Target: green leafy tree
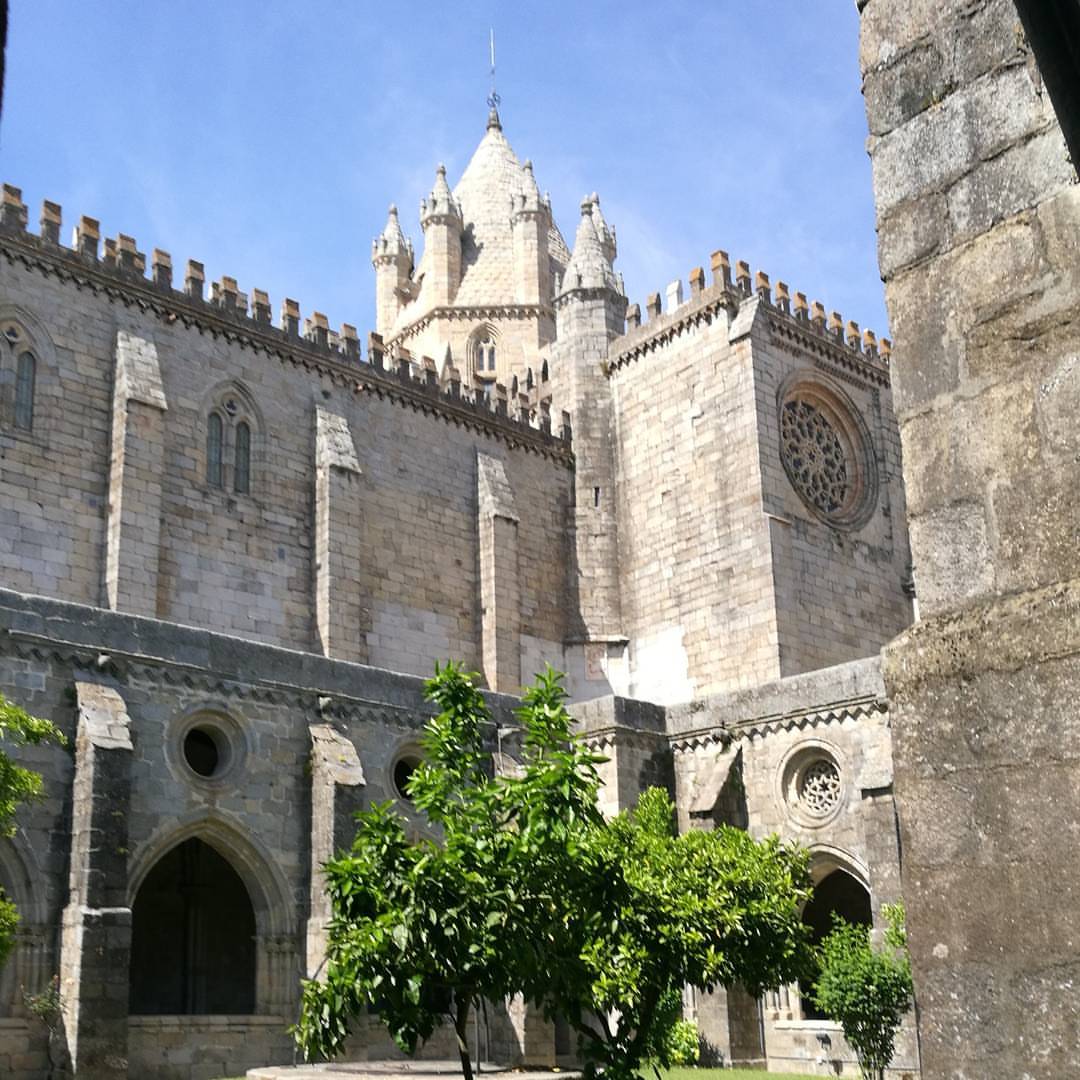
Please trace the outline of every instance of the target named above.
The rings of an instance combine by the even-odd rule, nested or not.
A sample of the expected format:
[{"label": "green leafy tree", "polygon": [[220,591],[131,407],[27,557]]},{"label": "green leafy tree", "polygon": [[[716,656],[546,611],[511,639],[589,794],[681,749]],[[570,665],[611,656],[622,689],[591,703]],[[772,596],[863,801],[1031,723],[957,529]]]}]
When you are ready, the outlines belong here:
[{"label": "green leafy tree", "polygon": [[[329,929],[327,962],[321,979],[304,982],[302,1014],[294,1034],[308,1059],[335,1056],[343,1047],[350,1022],[374,1005],[398,1045],[409,1054],[447,1017],[455,1030],[464,1077],[473,1076],[466,1035],[470,1010],[482,1000],[498,1000],[520,988],[533,944],[525,941],[529,904],[550,904],[550,890],[558,890],[573,870],[565,864],[575,830],[597,820],[594,757],[569,738],[557,675],[549,670],[526,694],[520,715],[525,735],[523,773],[510,779],[493,775],[483,729],[492,724],[484,699],[471,678],[451,663],[427,683],[427,695],[440,709],[424,733],[424,761],[409,780],[407,794],[441,836],[411,843],[392,804],[379,804],[357,815],[358,831],[351,849],[325,866],[334,916]],[[542,879],[541,896],[530,885]]]},{"label": "green leafy tree", "polygon": [[[20,804],[40,797],[43,783],[40,775],[18,764],[0,747],[0,836],[11,836],[15,830],[15,813]],[[66,740],[61,732],[48,720],[34,717],[0,695],[0,743],[16,746],[35,745],[49,742],[64,745]],[[18,918],[15,907],[0,888],[0,965],[4,962],[13,947]]]},{"label": "green leafy tree", "polygon": [[894,1053],[895,1036],[904,1015],[911,1006],[913,990],[909,955],[907,950],[904,909],[902,904],[883,906],[886,926],[882,948],[876,949],[871,945],[868,928],[834,917],[834,928],[820,945],[820,972],[813,989],[818,1006],[828,1017],[841,1024],[846,1039],[855,1051],[863,1076],[869,1080],[882,1080]]},{"label": "green leafy tree", "polygon": [[426,687],[439,712],[426,729],[424,763],[409,782],[408,795],[440,833],[440,839],[409,843],[400,819],[387,804],[360,813],[353,848],[325,866],[333,912],[323,977],[305,983],[297,1039],[308,1059],[340,1053],[351,1021],[373,1004],[400,1046],[410,1053],[446,1017],[454,1025],[465,1080],[472,1075],[466,1036],[469,1011],[478,1002],[520,993],[550,1016],[562,1015],[577,1032],[588,1067],[630,1080],[647,1060],[662,1066],[678,1063],[689,1033],[678,1024],[680,989],[688,983],[704,988],[738,982],[758,990],[801,974],[808,947],[798,908],[808,895],[804,856],[771,840],[759,844],[737,829],[675,835],[672,803],[660,789],[645,793],[636,810],[606,823],[597,810],[598,760],[573,734],[559,675],[549,668],[525,694],[519,716],[524,734],[521,767],[508,776],[493,775],[483,733],[491,718],[471,678],[449,664]]},{"label": "green leafy tree", "polygon": [[661,1070],[679,1066],[691,1066],[697,1063],[700,1053],[699,1033],[696,1024],[683,1018],[683,998],[679,989],[672,987],[660,998],[645,1058],[659,1079]]},{"label": "green leafy tree", "polygon": [[672,1064],[670,995],[686,984],[705,990],[741,984],[755,994],[804,973],[809,953],[808,931],[800,919],[800,907],[809,894],[805,854],[781,844],[775,837],[757,843],[746,832],[730,828],[674,834],[674,807],[665,791],[653,787],[642,794],[636,808],[589,832],[586,842],[590,875],[585,894],[567,897],[561,918],[572,944],[564,950],[576,956],[577,963],[565,965],[554,959],[544,984],[529,988],[554,1011],[560,1011],[577,1031],[589,1073],[601,1067],[605,1076],[630,1079],[649,1061],[664,1067]]}]

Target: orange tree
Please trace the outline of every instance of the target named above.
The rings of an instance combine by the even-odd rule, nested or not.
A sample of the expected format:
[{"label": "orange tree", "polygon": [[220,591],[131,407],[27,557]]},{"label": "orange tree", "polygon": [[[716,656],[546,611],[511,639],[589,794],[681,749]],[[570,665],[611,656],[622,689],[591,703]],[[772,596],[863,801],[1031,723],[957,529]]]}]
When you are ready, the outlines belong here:
[{"label": "orange tree", "polygon": [[336,1056],[344,1046],[351,1022],[373,1005],[400,1046],[410,1053],[446,1018],[455,1029],[464,1077],[473,1076],[466,1036],[470,1008],[519,992],[550,1016],[562,1015],[576,1031],[587,1069],[630,1080],[647,1060],[666,1064],[671,994],[687,984],[707,988],[739,982],[754,991],[802,975],[808,946],[798,909],[807,896],[805,857],[772,839],[758,844],[745,833],[728,829],[675,836],[671,800],[657,788],[644,793],[636,809],[606,822],[596,809],[598,759],[574,736],[558,674],[548,669],[525,694],[519,716],[524,737],[520,768],[505,776],[494,775],[483,731],[492,722],[482,695],[470,677],[450,663],[426,687],[439,710],[424,735],[425,763],[413,774],[407,794],[440,832],[439,840],[407,841],[401,820],[386,803],[360,813],[354,846],[325,866],[333,913],[324,973],[304,984],[302,1013],[295,1034],[307,1058]]}]

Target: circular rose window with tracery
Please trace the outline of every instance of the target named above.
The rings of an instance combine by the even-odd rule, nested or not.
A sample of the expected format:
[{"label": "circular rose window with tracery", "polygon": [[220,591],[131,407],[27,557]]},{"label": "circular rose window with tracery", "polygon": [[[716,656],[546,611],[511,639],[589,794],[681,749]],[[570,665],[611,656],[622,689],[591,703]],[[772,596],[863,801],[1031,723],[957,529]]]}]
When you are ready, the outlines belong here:
[{"label": "circular rose window with tracery", "polygon": [[781,806],[794,824],[810,829],[823,828],[842,811],[846,798],[845,775],[842,757],[837,748],[818,739],[812,739],[792,747],[779,764],[776,775],[776,791]]},{"label": "circular rose window with tracery", "polygon": [[840,799],[841,785],[839,770],[830,759],[818,759],[803,770],[798,780],[798,797],[803,810],[814,816],[827,816],[837,805]]},{"label": "circular rose window with tracery", "polygon": [[800,374],[789,381],[778,396],[780,457],[790,483],[805,505],[818,517],[838,528],[852,528],[863,525],[873,512],[877,490],[877,477],[874,451],[868,429],[844,393],[813,377]]},{"label": "circular rose window with tracery", "polygon": [[846,452],[839,436],[824,414],[807,401],[796,399],[784,404],[781,419],[781,444],[789,474],[798,493],[825,515],[833,514],[843,509],[851,487]]}]

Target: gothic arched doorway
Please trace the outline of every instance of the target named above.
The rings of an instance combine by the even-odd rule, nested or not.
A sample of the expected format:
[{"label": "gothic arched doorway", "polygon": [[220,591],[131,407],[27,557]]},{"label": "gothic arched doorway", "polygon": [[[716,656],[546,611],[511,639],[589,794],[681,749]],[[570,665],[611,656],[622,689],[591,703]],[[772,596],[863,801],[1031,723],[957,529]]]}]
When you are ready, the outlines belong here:
[{"label": "gothic arched doorway", "polygon": [[156,863],[141,884],[133,905],[129,1012],[136,1015],[249,1014],[255,1012],[255,979],[256,955],[254,910],[245,885],[226,859],[202,840],[192,837],[173,848]]},{"label": "gothic arched doorway", "polygon": [[[871,897],[860,881],[842,869],[835,869],[814,886],[813,894],[803,910],[802,921],[810,928],[812,941],[816,946],[833,929],[833,916],[838,915],[849,923],[870,927],[872,923]],[[812,998],[810,984],[801,983],[800,989],[804,1019],[824,1019],[824,1014],[817,1009]]]}]

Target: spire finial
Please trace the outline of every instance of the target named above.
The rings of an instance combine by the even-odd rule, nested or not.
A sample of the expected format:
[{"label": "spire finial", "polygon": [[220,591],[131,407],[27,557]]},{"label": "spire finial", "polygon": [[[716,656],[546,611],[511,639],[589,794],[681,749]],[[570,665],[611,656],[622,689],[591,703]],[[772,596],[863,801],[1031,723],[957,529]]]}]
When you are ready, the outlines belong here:
[{"label": "spire finial", "polygon": [[501,130],[501,124],[497,109],[501,101],[496,89],[496,72],[495,49],[494,31],[492,27],[489,31],[490,65],[490,93],[486,101],[489,106],[488,129],[493,129]]}]

